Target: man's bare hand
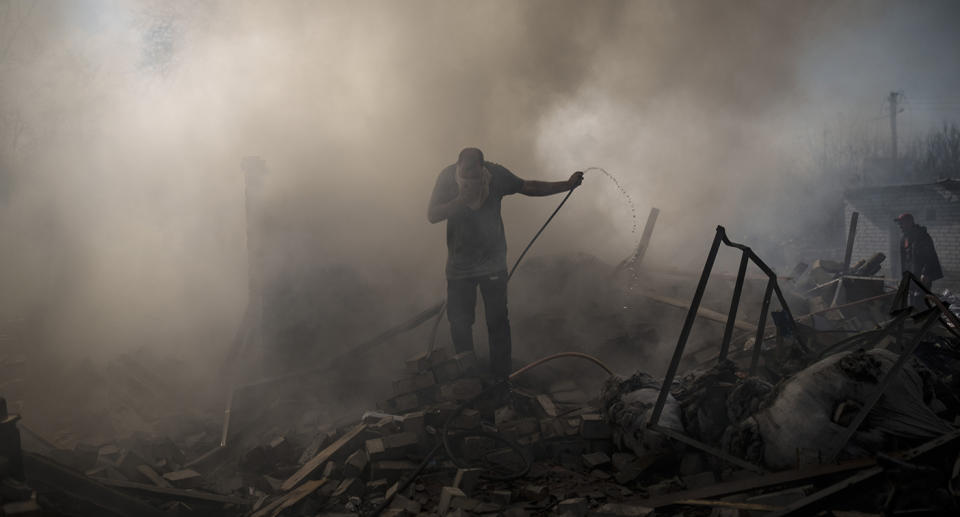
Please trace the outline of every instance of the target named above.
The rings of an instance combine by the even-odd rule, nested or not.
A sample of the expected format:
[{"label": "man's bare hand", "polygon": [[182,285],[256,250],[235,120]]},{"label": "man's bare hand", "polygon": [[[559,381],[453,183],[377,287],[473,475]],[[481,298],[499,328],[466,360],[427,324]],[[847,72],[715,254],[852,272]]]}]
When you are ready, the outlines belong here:
[{"label": "man's bare hand", "polygon": [[571,176],[568,181],[569,187],[571,189],[575,188],[581,185],[583,181],[584,176],[584,172],[580,171],[575,171]]}]

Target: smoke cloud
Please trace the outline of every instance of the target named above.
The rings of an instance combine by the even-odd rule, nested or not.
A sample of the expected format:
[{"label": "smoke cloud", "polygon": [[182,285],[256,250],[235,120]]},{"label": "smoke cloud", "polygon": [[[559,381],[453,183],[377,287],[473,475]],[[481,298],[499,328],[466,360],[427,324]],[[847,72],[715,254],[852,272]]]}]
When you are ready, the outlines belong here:
[{"label": "smoke cloud", "polygon": [[[893,89],[937,98],[960,90],[958,8],[955,2],[637,2],[511,1],[137,2],[0,2],[0,269],[0,311],[32,321],[36,343],[55,356],[104,356],[139,347],[168,351],[203,366],[219,361],[240,322],[248,295],[242,157],[262,156],[270,169],[264,187],[270,279],[297,285],[307,278],[322,284],[349,268],[352,283],[310,300],[318,318],[331,320],[303,332],[329,335],[317,347],[361,340],[443,296],[444,226],[426,223],[426,204],[436,176],[466,146],[475,146],[526,179],[559,180],[592,165],[615,175],[632,200],[633,209],[607,177],[591,172],[535,248],[534,254],[589,253],[614,264],[633,251],[649,207],[662,209],[648,258],[653,264],[699,268],[716,224],[727,225],[733,237],[761,249],[821,226],[840,183],[816,167],[824,131],[841,114],[884,130],[883,98]],[[559,200],[513,197],[503,203],[511,261]],[[913,116],[918,132],[951,112]],[[822,235],[829,245],[843,236]]]}]

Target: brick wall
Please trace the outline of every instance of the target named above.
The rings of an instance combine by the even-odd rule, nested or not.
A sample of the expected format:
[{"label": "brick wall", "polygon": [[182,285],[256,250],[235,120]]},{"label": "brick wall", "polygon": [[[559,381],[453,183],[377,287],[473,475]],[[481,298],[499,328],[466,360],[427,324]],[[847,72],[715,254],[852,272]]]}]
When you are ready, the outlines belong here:
[{"label": "brick wall", "polygon": [[[878,251],[888,255],[880,274],[888,277],[899,278],[899,258],[897,248],[900,232],[893,219],[901,213],[908,212],[913,214],[917,223],[926,226],[934,242],[946,277],[960,278],[960,200],[958,182],[949,181],[934,184],[867,188],[847,192],[844,201],[844,240],[849,228],[850,217],[853,211],[860,212],[851,263],[868,258]],[[840,243],[841,250],[846,243]]]}]

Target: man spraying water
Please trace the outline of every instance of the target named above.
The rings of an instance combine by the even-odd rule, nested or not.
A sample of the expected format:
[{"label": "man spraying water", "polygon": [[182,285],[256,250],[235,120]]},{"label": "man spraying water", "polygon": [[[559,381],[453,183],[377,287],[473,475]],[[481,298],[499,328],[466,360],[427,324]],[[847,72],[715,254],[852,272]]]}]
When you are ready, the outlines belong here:
[{"label": "man spraying water", "polygon": [[523,180],[499,164],[485,161],[481,149],[465,148],[460,153],[456,163],[445,168],[438,176],[428,207],[428,220],[432,223],[447,220],[447,311],[452,341],[457,353],[473,351],[472,326],[474,322],[477,287],[483,297],[489,340],[490,364],[493,375],[506,378],[511,369],[511,338],[507,307],[507,285],[506,242],[501,213],[501,200],[504,196],[519,193],[528,196],[546,196],[572,190],[583,182],[583,172],[574,172],[568,180],[552,182]]}]

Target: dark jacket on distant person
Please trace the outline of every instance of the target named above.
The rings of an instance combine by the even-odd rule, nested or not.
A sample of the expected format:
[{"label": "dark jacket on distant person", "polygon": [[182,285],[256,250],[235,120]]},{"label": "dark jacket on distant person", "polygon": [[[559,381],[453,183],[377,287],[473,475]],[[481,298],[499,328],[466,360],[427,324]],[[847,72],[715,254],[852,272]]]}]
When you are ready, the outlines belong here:
[{"label": "dark jacket on distant person", "polygon": [[914,225],[911,229],[903,234],[900,241],[900,255],[902,271],[909,271],[918,277],[925,276],[927,281],[931,282],[943,278],[943,274],[940,262],[931,237],[924,226]]}]

